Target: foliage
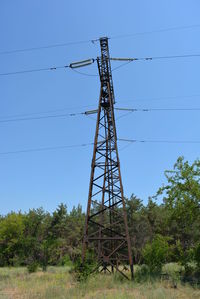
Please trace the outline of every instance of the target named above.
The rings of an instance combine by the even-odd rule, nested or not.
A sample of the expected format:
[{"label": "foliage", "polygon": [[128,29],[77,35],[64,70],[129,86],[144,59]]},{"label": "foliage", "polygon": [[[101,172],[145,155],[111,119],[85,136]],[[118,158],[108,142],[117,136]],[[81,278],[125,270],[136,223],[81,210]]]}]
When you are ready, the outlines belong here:
[{"label": "foliage", "polygon": [[27,267],[27,269],[29,273],[33,273],[37,271],[38,267],[38,263],[37,262],[34,262],[30,263]]},{"label": "foliage", "polygon": [[80,255],[76,258],[72,272],[75,273],[75,277],[77,281],[82,282],[86,281],[91,274],[97,272],[97,262],[93,253],[94,252],[88,251],[87,251],[84,262],[82,262],[82,259]]},{"label": "foliage", "polygon": [[1,220],[0,231],[0,258],[1,256],[0,266],[9,265],[15,265],[14,261],[16,260],[16,255],[20,260],[21,254],[22,256],[23,244],[23,238],[25,226],[24,223],[24,216],[20,213],[16,213],[12,212],[6,216]]},{"label": "foliage", "polygon": [[70,255],[65,255],[65,257],[64,255],[60,261],[59,265],[62,266],[67,266],[71,268],[73,267],[73,263],[69,256]]},{"label": "foliage", "polygon": [[157,193],[157,197],[164,195],[163,200],[165,207],[168,211],[167,225],[170,235],[174,236],[174,241],[179,240],[184,251],[194,246],[194,245],[200,238],[200,160],[195,160],[190,166],[188,161],[184,161],[184,157],[179,157],[176,162],[173,170],[169,171],[165,171],[165,175],[168,183],[164,186],[159,189]]},{"label": "foliage", "polygon": [[31,210],[26,215],[24,223],[25,223],[24,238],[23,243],[25,263],[28,265],[33,265],[36,263],[42,266],[43,270],[45,271],[48,264],[49,257],[50,253],[50,244],[51,244],[49,236],[49,232],[50,214],[45,212],[42,208],[36,209]]},{"label": "foliage", "polygon": [[153,274],[161,273],[162,267],[162,266],[166,261],[169,249],[168,243],[166,238],[160,235],[156,235],[152,242],[151,243],[147,243],[143,249],[143,257],[146,264],[148,265],[150,273],[155,273]]},{"label": "foliage", "polygon": [[200,289],[178,283],[177,288],[176,289],[172,288],[172,283],[168,281],[159,281],[135,283],[129,282],[125,280],[122,284],[111,275],[98,274],[96,275],[91,275],[85,283],[77,283],[69,271],[68,267],[54,267],[56,266],[47,268],[47,272],[34,273],[30,275],[25,268],[0,268],[1,286],[1,299],[13,298],[12,299],[20,298],[37,299],[35,298],[50,299],[59,299],[68,298],[72,299],[83,298],[93,298],[98,299],[102,298],[111,299],[130,299],[135,298],[140,299],[149,298],[158,299],[162,298],[169,299],[175,298],[200,299]]},{"label": "foliage", "polygon": [[194,251],[194,259],[197,265],[199,271],[200,273],[200,242],[198,243],[197,243],[195,248]]},{"label": "foliage", "polygon": [[[177,262],[185,268],[185,273],[196,273],[200,271],[200,161],[196,160],[192,163],[185,161],[183,157],[179,157],[176,162],[173,169],[165,172],[166,180],[166,184],[162,186],[154,197],[148,199],[147,205],[144,205],[142,201],[133,194],[129,199],[126,199],[127,215],[132,250],[133,254],[134,264],[148,264],[141,267],[139,275],[144,276],[150,272],[161,271],[162,264],[165,262]],[[46,272],[48,265],[66,265],[71,266],[74,264],[78,272],[84,273],[83,277],[87,275],[95,263],[92,256],[88,257],[88,262],[83,266],[80,261],[81,245],[85,215],[80,204],[69,212],[66,205],[62,203],[57,208],[52,214],[45,211],[41,208],[29,210],[27,213],[18,213],[12,212],[4,216],[0,216],[0,266],[27,266],[30,268],[36,264]]]},{"label": "foliage", "polygon": [[80,254],[81,248],[80,241],[82,237],[82,231],[85,216],[80,205],[76,208],[74,207],[70,213],[67,213],[67,209],[65,205],[61,204],[52,215],[42,209],[43,208],[29,210],[29,212],[24,214],[13,212],[0,218],[0,266],[5,266],[26,265],[30,268],[37,263],[45,272],[48,265],[63,265],[72,263],[76,256]]},{"label": "foliage", "polygon": [[150,271],[149,267],[145,264],[141,265],[136,271],[135,276],[135,281],[138,282],[147,281],[149,279],[150,275]]}]

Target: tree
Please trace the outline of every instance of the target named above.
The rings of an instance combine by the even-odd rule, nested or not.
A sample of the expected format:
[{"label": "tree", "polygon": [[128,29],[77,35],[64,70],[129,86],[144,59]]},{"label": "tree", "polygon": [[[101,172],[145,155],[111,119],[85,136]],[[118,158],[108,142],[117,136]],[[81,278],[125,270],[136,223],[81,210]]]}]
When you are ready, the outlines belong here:
[{"label": "tree", "polygon": [[132,194],[130,198],[131,199],[126,199],[127,216],[131,242],[132,250],[134,257],[135,264],[136,263],[140,263],[141,259],[141,250],[147,241],[149,241],[150,231],[150,229],[148,219],[146,215],[145,214],[145,208],[142,203],[142,201]]},{"label": "tree", "polygon": [[84,223],[85,219],[85,215],[82,210],[82,206],[80,204],[76,207],[73,207],[68,217],[68,224],[67,228],[68,232],[68,252],[71,259],[72,260],[74,261],[77,256],[81,253],[82,240]]},{"label": "tree", "polygon": [[167,184],[159,189],[157,193],[157,199],[160,195],[164,196],[163,201],[168,211],[168,220],[167,225],[169,228],[169,232],[174,238],[174,243],[179,239],[185,252],[198,241],[200,237],[200,161],[196,160],[190,165],[188,161],[184,161],[184,157],[179,157],[176,162],[173,170],[169,171],[165,171],[165,175],[167,180]]},{"label": "tree", "polygon": [[0,264],[1,266],[8,265],[13,265],[16,263],[20,263],[19,258],[22,254],[23,246],[23,238],[25,226],[24,225],[24,217],[21,213],[17,213],[11,212],[11,213],[1,219],[0,226]]},{"label": "tree", "polygon": [[42,266],[43,270],[46,270],[50,257],[51,248],[52,244],[49,234],[50,221],[51,219],[50,214],[46,212],[41,208],[35,209],[30,210],[28,214],[25,215],[25,222],[24,220],[25,226],[23,244],[25,261],[28,265],[33,264],[37,264]]},{"label": "tree", "polygon": [[147,243],[143,249],[142,254],[143,252],[143,257],[145,262],[149,267],[150,273],[154,273],[156,274],[160,273],[162,269],[162,265],[166,262],[169,249],[169,244],[168,246],[167,238],[160,235],[156,235],[153,240],[152,242]]},{"label": "tree", "polygon": [[68,218],[67,207],[62,202],[58,207],[53,213],[49,229],[49,234],[52,241],[53,246],[52,247],[51,259],[51,263],[55,265],[61,262],[63,258],[67,253],[67,247],[68,231],[67,233]]},{"label": "tree", "polygon": [[200,273],[200,242],[198,242],[195,247],[194,252],[194,258],[197,265],[198,270]]}]

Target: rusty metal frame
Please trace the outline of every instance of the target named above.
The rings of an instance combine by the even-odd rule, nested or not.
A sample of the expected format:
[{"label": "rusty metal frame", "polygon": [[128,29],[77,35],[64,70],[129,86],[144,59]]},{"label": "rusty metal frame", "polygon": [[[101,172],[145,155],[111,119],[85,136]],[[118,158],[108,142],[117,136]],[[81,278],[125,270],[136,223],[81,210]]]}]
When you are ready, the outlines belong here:
[{"label": "rusty metal frame", "polygon": [[100,272],[114,273],[114,269],[127,278],[129,277],[118,267],[122,264],[130,266],[130,276],[133,280],[133,263],[129,233],[128,229],[127,218],[120,167],[117,143],[117,138],[114,111],[114,105],[115,101],[110,60],[109,58],[108,37],[100,38],[101,56],[97,58],[97,62],[101,85],[94,142],[93,156],[92,160],[89,192],[88,199],[88,203],[85,222],[82,251],[82,261],[84,262],[87,249],[92,249],[97,253],[98,267]]}]

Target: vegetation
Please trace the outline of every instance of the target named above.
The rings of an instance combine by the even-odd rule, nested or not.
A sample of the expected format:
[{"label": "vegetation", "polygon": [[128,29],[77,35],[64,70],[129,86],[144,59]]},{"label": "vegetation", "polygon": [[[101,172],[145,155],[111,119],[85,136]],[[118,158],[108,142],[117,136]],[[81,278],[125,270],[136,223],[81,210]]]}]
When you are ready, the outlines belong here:
[{"label": "vegetation", "polygon": [[66,206],[62,203],[52,215],[46,212],[41,208],[31,210],[26,214],[12,212],[5,216],[0,218],[0,266],[22,266],[27,265],[31,271],[38,265],[42,267],[45,272],[47,265],[64,265],[72,262],[80,252],[80,243],[85,215],[83,214],[81,206],[72,209],[72,210],[68,215]]},{"label": "vegetation", "polygon": [[91,252],[87,252],[85,259],[85,261],[83,264],[82,261],[81,256],[78,256],[75,261],[73,266],[71,268],[71,273],[75,274],[74,277],[75,277],[77,281],[82,282],[87,280],[89,276],[93,273],[94,274],[96,273],[98,268],[98,264],[93,253]]},{"label": "vegetation", "polygon": [[166,262],[169,250],[169,246],[166,238],[161,236],[162,235],[156,235],[152,242],[151,243],[147,243],[144,248],[142,253],[145,264],[149,266],[149,272],[152,274],[160,274],[162,270],[162,267],[165,263]]},{"label": "vegetation", "polygon": [[[159,299],[163,298],[168,299],[196,299],[200,298],[200,289],[178,283],[175,289],[172,280],[160,280],[148,281],[137,283],[138,282],[133,283],[126,280],[121,282],[117,277],[111,275],[97,274],[93,275],[85,282],[77,282],[69,271],[69,267],[55,267],[49,266],[46,272],[39,271],[36,273],[28,274],[26,268],[4,268],[0,269],[0,298],[3,299],[60,299],[88,298],[103,299],[114,299],[112,298],[123,299],[131,298],[140,299]],[[171,272],[179,266],[172,264],[165,266],[170,269]]]},{"label": "vegetation", "polygon": [[[26,213],[18,212],[12,212],[4,216],[0,216],[0,267],[4,267],[0,275],[0,290],[16,288],[19,293],[33,283],[37,283],[35,289],[40,288],[40,279],[48,285],[49,289],[41,289],[42,294],[49,298],[59,298],[61,290],[70,298],[70,294],[85,294],[86,279],[96,264],[92,254],[88,255],[88,261],[84,268],[80,261],[81,245],[85,215],[80,204],[68,213],[66,205],[60,204],[56,210],[51,214],[41,208],[30,210]],[[199,283],[200,279],[200,161],[196,160],[192,164],[179,157],[172,170],[165,172],[166,184],[160,188],[155,196],[149,199],[148,203],[145,207],[141,200],[133,195],[128,200],[126,198],[128,222],[130,233],[134,264],[138,265],[134,280],[141,283],[150,281],[152,277],[168,277],[166,263],[176,263],[177,269],[170,274],[174,281],[179,281],[181,276],[183,282]],[[106,298],[113,296],[115,291],[119,294],[119,298],[124,298],[116,283],[117,277],[104,277],[100,275],[95,281],[95,298],[101,298],[99,281],[105,279],[104,285],[107,289]],[[137,289],[131,289],[127,281],[124,286],[127,299],[130,293],[137,298],[150,298],[141,295],[146,292],[143,288],[148,288],[152,298],[163,298],[157,296],[151,286],[141,286]],[[164,287],[157,282],[164,298],[170,298]],[[39,290],[32,295],[19,298],[39,298]],[[96,276],[95,272],[86,284],[92,284]],[[172,298],[187,298],[184,291],[182,295]],[[75,278],[79,281],[79,286],[74,288]],[[6,269],[11,266],[22,267],[11,270]],[[64,266],[58,270],[50,266]],[[4,298],[16,298],[10,295]],[[66,282],[69,287],[66,291]],[[22,283],[18,282],[20,276]],[[69,268],[74,270],[69,273]],[[37,269],[43,269],[43,273]]]}]

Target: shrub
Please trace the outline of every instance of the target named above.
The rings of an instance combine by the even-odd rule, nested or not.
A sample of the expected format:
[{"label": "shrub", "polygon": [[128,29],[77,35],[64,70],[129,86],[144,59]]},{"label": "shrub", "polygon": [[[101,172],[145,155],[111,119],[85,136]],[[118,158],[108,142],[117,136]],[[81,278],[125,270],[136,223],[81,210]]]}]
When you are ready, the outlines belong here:
[{"label": "shrub", "polygon": [[169,249],[169,246],[166,238],[160,235],[158,235],[153,239],[152,243],[147,243],[143,249],[143,251],[142,252],[145,263],[149,268],[150,273],[153,274],[157,274],[161,273],[162,267],[163,265],[166,261]]},{"label": "shrub", "polygon": [[77,257],[74,263],[74,268],[73,266],[72,272],[75,273],[75,277],[79,282],[84,281],[86,281],[90,274],[96,272],[97,270],[97,262],[94,257],[93,253],[89,252],[87,252],[84,263],[83,263],[80,255]]},{"label": "shrub", "polygon": [[64,255],[61,260],[59,264],[59,265],[63,266],[67,266],[71,268],[73,265],[73,264],[69,256],[70,255]]},{"label": "shrub", "polygon": [[149,267],[145,264],[144,264],[140,266],[137,270],[135,274],[135,281],[138,282],[142,282],[148,280],[150,277],[150,271]]},{"label": "shrub", "polygon": [[194,258],[197,265],[198,270],[200,271],[200,243],[198,243],[195,248],[194,251]]},{"label": "shrub", "polygon": [[34,261],[35,262],[31,262],[27,267],[27,269],[29,273],[33,273],[37,271],[38,269],[38,263]]}]

